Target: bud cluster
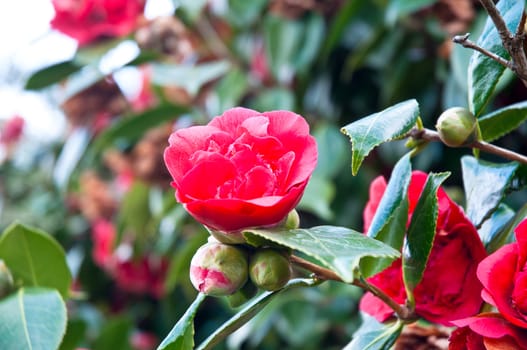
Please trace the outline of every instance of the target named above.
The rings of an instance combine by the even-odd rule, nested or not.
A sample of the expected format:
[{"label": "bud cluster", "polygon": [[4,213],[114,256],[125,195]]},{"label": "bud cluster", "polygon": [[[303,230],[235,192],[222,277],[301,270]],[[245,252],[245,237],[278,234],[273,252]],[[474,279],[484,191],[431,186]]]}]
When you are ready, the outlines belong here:
[{"label": "bud cluster", "polygon": [[245,246],[221,243],[213,239],[199,248],[191,260],[190,273],[190,278],[193,285],[198,291],[211,296],[233,296],[231,303],[238,304],[251,297],[256,291],[255,287],[270,291],[281,289],[289,280],[292,272],[290,262],[286,253],[270,248],[251,249]]}]

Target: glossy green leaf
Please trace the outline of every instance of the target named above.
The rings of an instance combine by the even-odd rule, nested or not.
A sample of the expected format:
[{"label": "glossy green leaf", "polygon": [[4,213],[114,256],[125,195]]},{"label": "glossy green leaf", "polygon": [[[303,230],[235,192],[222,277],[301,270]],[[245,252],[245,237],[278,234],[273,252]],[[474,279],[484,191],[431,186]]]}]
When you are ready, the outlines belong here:
[{"label": "glossy green leaf", "polygon": [[438,205],[437,192],[441,184],[451,173],[430,173],[428,177],[418,201],[412,215],[403,249],[403,278],[409,300],[413,303],[413,290],[421,280],[431,251],[436,231],[436,227],[438,212]]},{"label": "glossy green leaf", "polygon": [[82,68],[82,66],[76,64],[72,61],[64,61],[41,69],[31,75],[27,81],[25,85],[25,89],[32,90],[38,90],[59,82]]},{"label": "glossy green leaf", "polygon": [[[488,57],[476,51],[474,51],[469,64],[468,79],[469,89],[468,93],[469,97],[469,109],[477,116],[481,115],[490,99],[505,69],[505,67]],[[503,46],[497,30],[489,16],[486,22],[483,32],[476,43],[481,47],[500,56],[505,59],[509,59],[510,56]],[[496,5],[506,24],[510,31],[514,33],[519,23],[524,7],[524,1],[510,0],[500,0]]]},{"label": "glossy green leaf", "polygon": [[14,294],[0,301],[0,349],[35,350],[41,350],[58,349],[66,329],[66,321],[67,317],[65,304],[60,295],[56,290],[41,288],[21,288]]},{"label": "glossy green leaf", "polygon": [[510,105],[483,116],[478,119],[483,140],[490,142],[514,130],[524,122],[527,118],[527,101],[523,101],[515,104]]},{"label": "glossy green leaf", "polygon": [[293,77],[296,72],[305,71],[316,57],[316,56],[324,38],[324,21],[321,16],[312,13],[300,20],[290,20],[275,16],[266,16],[264,24],[264,36],[267,58],[272,72],[277,79],[281,82],[289,82]]},{"label": "glossy green leaf", "polygon": [[493,213],[501,202],[518,168],[518,163],[513,162],[501,164],[498,164],[476,159],[470,156],[465,156],[461,159],[464,189],[466,196],[466,211],[467,215],[474,225],[478,227]]},{"label": "glossy green leaf", "polygon": [[[396,250],[401,250],[403,243],[408,217],[408,187],[410,182],[411,172],[410,156],[407,154],[398,161],[393,170],[385,191],[367,233],[368,236],[381,241],[389,245]],[[361,263],[361,274],[365,277],[371,276],[379,272],[388,267],[392,260],[379,258],[365,258]]]},{"label": "glossy green leaf", "polygon": [[306,229],[284,230],[274,230],[252,229],[243,232],[244,236],[250,240],[252,236],[258,236],[290,248],[297,250],[314,258],[341,277],[343,281],[350,283],[354,281],[360,260],[365,257],[380,257],[394,260],[401,255],[398,251],[383,243],[353,230],[347,228],[334,226],[319,226]]},{"label": "glossy green leaf", "polygon": [[206,297],[206,294],[199,293],[194,301],[165,338],[158,347],[157,350],[190,350],[194,349],[194,318],[198,308]]},{"label": "glossy green leaf", "polygon": [[402,322],[398,321],[392,324],[381,324],[374,320],[368,320],[363,323],[359,329],[354,335],[353,339],[343,350],[390,350],[399,336],[404,326]]},{"label": "glossy green leaf", "polygon": [[340,130],[350,138],[352,145],[352,174],[356,175],[364,159],[373,149],[381,144],[403,136],[414,127],[419,116],[419,107],[416,100],[407,100],[382,111],[366,117],[345,126]]},{"label": "glossy green leaf", "polygon": [[483,223],[478,231],[480,237],[483,243],[486,247],[498,237],[505,227],[511,220],[515,216],[515,212],[509,207],[502,203],[498,207],[493,213],[489,219],[483,222]]},{"label": "glossy green leaf", "polygon": [[274,297],[289,289],[297,287],[307,287],[316,285],[315,281],[311,279],[292,279],[283,288],[277,291],[267,292],[262,293],[251,301],[241,310],[221,326],[202,343],[197,348],[197,350],[211,350],[224,339],[245,324],[251,319],[271,301],[272,301]]},{"label": "glossy green leaf", "polygon": [[524,220],[527,216],[527,203],[521,208],[520,208],[501,230],[493,235],[492,240],[487,243],[486,248],[488,253],[490,254],[500,248],[505,244],[512,242],[514,239],[514,230],[519,223]]},{"label": "glossy green leaf", "polygon": [[52,236],[39,230],[16,223],[8,227],[0,237],[0,258],[4,261],[14,277],[15,282],[20,283],[24,286],[47,287],[57,289],[65,299],[67,297],[72,278],[71,273],[67,264],[65,254],[63,249]]},{"label": "glossy green leaf", "polygon": [[232,65],[226,61],[219,61],[204,63],[196,65],[180,64],[156,63],[151,65],[151,79],[152,83],[164,86],[175,86],[184,88],[189,94],[193,96],[197,94],[202,86],[207,83],[222,76],[228,72]]},{"label": "glossy green leaf", "polygon": [[437,0],[393,0],[389,2],[388,7],[386,11],[386,21],[391,25],[395,24],[398,19],[406,16],[428,6],[434,4]]}]

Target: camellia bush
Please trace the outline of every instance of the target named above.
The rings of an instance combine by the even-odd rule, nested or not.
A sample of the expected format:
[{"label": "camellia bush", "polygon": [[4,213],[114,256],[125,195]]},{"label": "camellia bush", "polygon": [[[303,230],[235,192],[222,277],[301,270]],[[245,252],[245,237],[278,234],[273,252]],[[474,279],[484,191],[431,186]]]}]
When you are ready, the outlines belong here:
[{"label": "camellia bush", "polygon": [[175,1],[173,14],[147,19],[144,0],[52,0],[55,14],[49,25],[78,43],[74,57],[23,76],[24,89],[48,95],[69,123],[64,140],[40,147],[25,165],[17,161],[24,143],[25,116],[15,115],[1,127],[0,183],[0,349],[312,349],[441,349],[460,350],[527,349],[527,157],[525,153],[527,106],[527,33],[525,1],[510,0],[346,1]]}]

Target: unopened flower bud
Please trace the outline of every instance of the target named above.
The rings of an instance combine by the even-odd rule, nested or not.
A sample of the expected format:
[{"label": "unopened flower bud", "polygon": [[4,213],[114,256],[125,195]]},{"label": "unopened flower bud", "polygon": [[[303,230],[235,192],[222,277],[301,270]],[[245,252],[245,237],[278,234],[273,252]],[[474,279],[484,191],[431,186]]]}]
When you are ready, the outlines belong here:
[{"label": "unopened flower bud", "polygon": [[298,212],[294,209],[290,211],[286,219],[285,224],[285,228],[289,230],[298,228],[300,224],[300,218]]},{"label": "unopened flower bud", "polygon": [[13,289],[14,285],[12,276],[9,270],[5,264],[3,260],[0,260],[0,298],[2,298],[8,295]]},{"label": "unopened flower bud", "polygon": [[269,249],[263,249],[256,252],[250,259],[249,274],[251,281],[258,287],[267,290],[272,291],[280,289],[288,282],[291,277],[291,267],[289,259],[283,254],[275,250]]},{"label": "unopened flower bud", "polygon": [[211,242],[206,244],[199,248],[191,260],[190,273],[190,278],[193,285],[197,290],[205,294],[215,296],[222,296],[231,295],[243,286],[248,278],[248,266],[246,253],[241,249],[231,245]]},{"label": "unopened flower bud", "polygon": [[480,139],[480,134],[477,120],[473,114],[467,109],[460,107],[453,107],[443,112],[438,119],[436,124],[436,128],[438,131],[440,139],[447,145],[451,147],[457,147],[466,146]]}]

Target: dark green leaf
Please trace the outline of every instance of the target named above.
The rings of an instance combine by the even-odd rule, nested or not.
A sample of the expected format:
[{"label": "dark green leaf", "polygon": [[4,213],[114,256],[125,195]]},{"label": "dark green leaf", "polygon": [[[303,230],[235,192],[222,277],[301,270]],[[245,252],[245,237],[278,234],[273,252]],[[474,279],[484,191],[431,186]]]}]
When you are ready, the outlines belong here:
[{"label": "dark green leaf", "polygon": [[47,287],[57,289],[65,299],[67,296],[72,279],[70,271],[67,265],[64,251],[54,238],[48,234],[36,229],[25,226],[21,224],[15,223],[7,228],[0,238],[0,259],[4,260],[13,275],[15,282],[20,283],[24,286]]},{"label": "dark green leaf", "polygon": [[264,35],[267,58],[272,72],[277,79],[281,82],[289,82],[293,77],[295,73],[305,71],[315,59],[323,39],[324,31],[324,20],[318,15],[312,13],[301,20],[288,20],[280,17],[272,16],[266,16],[264,24]]},{"label": "dark green leaf", "polygon": [[105,324],[102,330],[92,347],[92,350],[114,350],[118,349],[127,350],[131,350],[129,342],[131,333],[132,323],[129,319],[122,317],[112,319]]},{"label": "dark green leaf", "polygon": [[493,213],[489,219],[483,222],[482,226],[478,231],[480,237],[484,245],[488,247],[490,243],[494,241],[499,234],[515,215],[515,211],[502,203],[498,207]]},{"label": "dark green leaf", "polygon": [[[390,179],[367,233],[368,236],[381,241],[389,245],[396,250],[401,250],[404,238],[408,216],[408,187],[410,182],[411,172],[410,156],[407,154],[398,161],[394,168]],[[381,271],[388,266],[393,261],[389,259],[373,258],[365,258],[361,263],[361,272],[364,277],[369,277]]]},{"label": "dark green leaf", "polygon": [[[474,51],[469,64],[468,78],[469,88],[469,108],[477,117],[483,112],[497,84],[505,69],[505,67],[492,59],[476,51]],[[505,59],[509,59],[509,55],[503,46],[497,30],[489,16],[484,28],[483,32],[477,42],[479,46],[500,56]],[[510,0],[500,0],[496,5],[510,31],[514,33],[519,23],[524,7],[524,1]]]},{"label": "dark green leaf", "polygon": [[483,161],[470,156],[464,156],[461,160],[462,165],[463,181],[466,198],[466,211],[467,215],[474,225],[478,227],[493,213],[501,202],[511,182],[518,167],[518,163],[512,162],[503,164],[499,164]]},{"label": "dark green leaf", "polygon": [[129,191],[127,191],[123,199],[119,214],[119,227],[127,231],[133,232],[138,237],[144,237],[148,236],[148,232],[145,231],[151,217],[149,205],[149,201],[150,187],[142,181],[135,181],[132,185]]},{"label": "dark green leaf", "polygon": [[395,24],[398,19],[404,17],[421,9],[430,5],[434,4],[437,0],[393,0],[389,2],[388,7],[386,11],[386,21],[391,25]]},{"label": "dark green leaf", "polygon": [[99,135],[91,147],[91,151],[95,154],[99,154],[106,147],[110,145],[117,140],[125,140],[131,143],[136,141],[148,130],[162,123],[177,119],[178,116],[186,112],[187,108],[171,105],[162,105],[156,108],[146,111],[143,113],[125,118],[120,119],[117,123],[106,129]]},{"label": "dark green leaf", "polygon": [[27,81],[24,89],[33,90],[38,90],[59,82],[67,77],[71,74],[76,72],[82,68],[82,66],[76,64],[72,61],[65,61],[41,69],[31,75]]},{"label": "dark green leaf", "polygon": [[80,344],[85,338],[86,328],[87,330],[87,325],[84,321],[79,319],[80,320],[68,320],[66,332],[61,342],[59,350],[73,350],[78,349]]},{"label": "dark green leaf", "polygon": [[65,304],[57,290],[41,288],[21,288],[14,294],[0,301],[0,349],[35,350],[41,350],[58,349],[66,329],[66,321],[67,317]]},{"label": "dark green leaf", "polygon": [[227,336],[231,334],[245,324],[270,302],[276,296],[286,290],[296,287],[308,287],[317,284],[311,279],[292,279],[283,288],[277,291],[269,292],[265,292],[261,294],[248,303],[246,306],[230,319],[221,326],[202,343],[198,346],[197,350],[208,350],[212,349]]},{"label": "dark green leaf", "polygon": [[414,210],[412,216],[408,229],[407,237],[403,249],[403,278],[410,302],[413,302],[413,290],[421,280],[431,251],[436,231],[436,227],[438,211],[438,206],[437,191],[442,183],[451,173],[430,173]]},{"label": "dark green leaf", "polygon": [[179,64],[157,63],[151,65],[151,79],[153,83],[163,86],[175,86],[184,88],[191,96],[196,95],[202,86],[207,83],[222,76],[230,70],[230,64],[226,61],[216,61],[197,65]]},{"label": "dark green leaf", "polygon": [[192,350],[194,347],[194,323],[193,321],[198,308],[207,295],[199,293],[194,301],[165,338],[158,347],[157,350]]},{"label": "dark green leaf", "polygon": [[510,105],[493,112],[485,115],[479,118],[479,123],[483,140],[490,142],[514,130],[527,119],[527,101],[522,102]]},{"label": "dark green leaf", "polygon": [[325,61],[331,52],[338,43],[343,34],[348,27],[351,19],[356,16],[359,11],[363,5],[367,4],[367,1],[363,0],[346,1],[337,13],[334,20],[330,22],[330,26],[329,31],[324,41],[322,50],[321,51],[321,56]]},{"label": "dark green leaf", "polygon": [[379,323],[374,320],[364,322],[355,334],[353,339],[343,350],[390,350],[399,336],[404,326],[403,322],[397,322],[385,325]]},{"label": "dark green leaf", "polygon": [[401,137],[413,128],[416,123],[419,116],[419,107],[416,100],[408,100],[395,105],[389,108],[349,124],[341,129],[343,133],[350,137],[352,145],[352,174],[356,175],[360,166],[367,155],[376,147],[382,143]]},{"label": "dark green leaf", "polygon": [[400,253],[384,243],[368,237],[363,234],[347,228],[332,226],[318,226],[309,229],[281,230],[271,230],[255,229],[244,231],[244,236],[250,239],[252,235],[259,236],[292,249],[297,250],[314,258],[333,271],[346,282],[350,283],[354,281],[360,260],[365,257],[378,257],[395,259],[399,257]]}]

